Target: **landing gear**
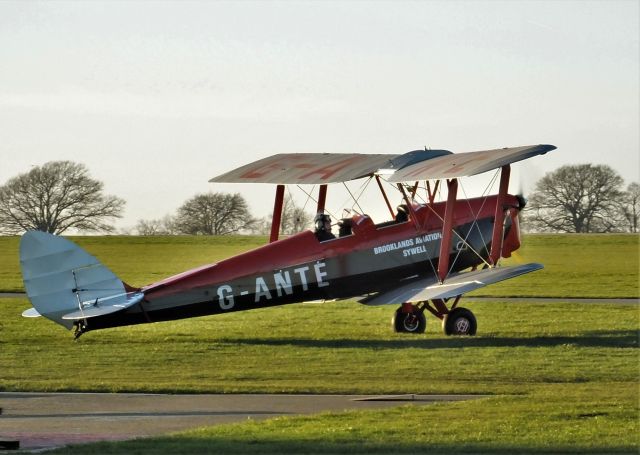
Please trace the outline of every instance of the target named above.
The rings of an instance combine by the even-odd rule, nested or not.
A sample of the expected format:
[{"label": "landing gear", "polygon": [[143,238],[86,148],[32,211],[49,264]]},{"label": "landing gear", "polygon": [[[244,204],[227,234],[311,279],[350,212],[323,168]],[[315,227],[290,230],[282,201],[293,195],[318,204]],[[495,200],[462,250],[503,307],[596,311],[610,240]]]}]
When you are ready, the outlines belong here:
[{"label": "landing gear", "polygon": [[468,309],[461,307],[456,307],[461,297],[457,296],[449,309],[446,300],[435,300],[423,302],[416,305],[409,303],[404,303],[401,307],[397,309],[392,319],[392,326],[395,332],[404,333],[424,333],[426,328],[426,318],[423,311],[427,310],[442,321],[443,331],[445,335],[472,336],[476,334],[477,328],[477,321],[473,313]]},{"label": "landing gear", "polygon": [[475,316],[470,310],[462,307],[454,308],[454,309],[444,316],[442,323],[443,330],[445,335],[467,335],[472,336],[476,334],[477,328],[477,322]]},{"label": "landing gear", "polygon": [[74,340],[77,340],[81,335],[87,331],[87,326],[86,319],[84,320],[79,320],[75,322],[74,323],[75,330],[74,331]]},{"label": "landing gear", "polygon": [[424,333],[426,329],[426,318],[424,314],[424,309],[413,305],[408,305],[406,304],[397,309],[392,319],[392,326],[395,332],[404,333]]}]

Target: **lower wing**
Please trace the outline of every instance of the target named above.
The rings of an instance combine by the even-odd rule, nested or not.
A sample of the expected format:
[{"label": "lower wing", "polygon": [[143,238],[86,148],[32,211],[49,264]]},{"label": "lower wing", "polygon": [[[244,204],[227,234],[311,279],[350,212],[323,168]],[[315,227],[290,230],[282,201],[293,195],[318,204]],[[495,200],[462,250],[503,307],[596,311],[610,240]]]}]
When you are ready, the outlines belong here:
[{"label": "lower wing", "polygon": [[436,278],[421,279],[388,291],[384,291],[360,300],[363,304],[375,306],[377,305],[411,303],[437,299],[446,299],[458,296],[482,287],[531,272],[542,269],[544,265],[536,263],[530,263],[521,265],[485,269],[476,271],[451,274],[443,283],[439,283]]}]

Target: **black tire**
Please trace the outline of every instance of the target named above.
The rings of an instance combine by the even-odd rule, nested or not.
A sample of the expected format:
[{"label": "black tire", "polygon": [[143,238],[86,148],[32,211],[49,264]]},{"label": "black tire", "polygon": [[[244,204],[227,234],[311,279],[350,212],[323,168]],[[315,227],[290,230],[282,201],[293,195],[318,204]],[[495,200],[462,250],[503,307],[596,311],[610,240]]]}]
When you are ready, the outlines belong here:
[{"label": "black tire", "polygon": [[410,313],[404,313],[401,307],[397,309],[392,319],[392,326],[395,332],[402,333],[424,333],[426,329],[426,317],[423,312],[414,307],[414,311]]},{"label": "black tire", "polygon": [[462,335],[472,336],[476,334],[477,328],[477,321],[473,313],[469,310],[463,307],[459,307],[454,309],[443,318],[443,330],[445,335],[451,335],[464,336]]}]

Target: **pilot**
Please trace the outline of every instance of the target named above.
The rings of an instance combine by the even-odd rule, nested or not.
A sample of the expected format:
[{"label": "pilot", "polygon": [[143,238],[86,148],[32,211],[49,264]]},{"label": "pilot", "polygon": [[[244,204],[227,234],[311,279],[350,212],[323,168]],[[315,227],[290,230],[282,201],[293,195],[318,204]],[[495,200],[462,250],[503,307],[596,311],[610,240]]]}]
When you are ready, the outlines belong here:
[{"label": "pilot", "polygon": [[324,241],[337,238],[331,231],[331,219],[329,215],[319,212],[314,219],[315,230],[315,234],[319,241]]}]

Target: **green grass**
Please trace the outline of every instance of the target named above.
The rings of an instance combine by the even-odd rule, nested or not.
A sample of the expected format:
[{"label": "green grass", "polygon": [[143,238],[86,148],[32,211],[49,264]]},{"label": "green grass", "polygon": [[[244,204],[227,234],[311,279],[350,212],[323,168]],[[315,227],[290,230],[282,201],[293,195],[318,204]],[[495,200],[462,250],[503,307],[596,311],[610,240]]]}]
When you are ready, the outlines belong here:
[{"label": "green grass", "polygon": [[640,298],[640,236],[631,234],[524,234],[522,246],[510,259],[504,260],[504,264],[515,264],[529,262],[538,262],[544,264],[544,269],[517,279],[505,281],[478,291],[473,295],[501,296],[566,297],[622,298]]},{"label": "green grass", "polygon": [[[390,327],[391,308],[369,308],[350,302],[299,305],[163,323],[90,332],[74,343],[67,331],[44,320],[25,320],[18,313],[29,305],[25,299],[0,299],[0,390],[81,391],[339,393],[375,394],[388,393],[462,393],[491,394],[490,398],[458,403],[283,418],[207,428],[167,437],[121,443],[83,446],[80,453],[194,453],[203,452],[236,453],[388,453],[437,452],[456,453],[571,452],[575,453],[634,452],[640,447],[638,417],[639,341],[638,305],[559,303],[545,304],[485,302],[471,304],[479,320],[479,337],[453,338],[442,336],[438,321],[431,317],[426,335],[392,334]],[[77,447],[60,453],[77,453]]]},{"label": "green grass", "polygon": [[[428,334],[423,336],[403,336],[391,332],[390,322],[392,307],[366,307],[353,302],[297,305],[200,318],[90,332],[74,343],[69,331],[44,319],[23,319],[19,313],[30,305],[23,299],[1,299],[0,333],[0,388],[5,390],[191,392],[364,393],[521,393],[523,385],[604,381],[635,381],[637,352],[638,307],[634,305],[539,304],[484,302],[470,304],[479,321],[479,337],[453,338],[442,335],[439,321],[431,317],[428,324]],[[20,360],[25,358],[31,359],[27,366]],[[81,377],[70,372],[83,371]]]},{"label": "green grass", "polygon": [[[454,338],[442,336],[439,322],[430,316],[426,334],[415,336],[390,332],[391,307],[366,307],[353,302],[296,305],[162,323],[89,332],[74,343],[69,332],[45,319],[21,319],[20,312],[30,306],[26,299],[0,299],[0,391],[90,391],[298,393],[460,393],[487,394],[491,397],[463,402],[283,418],[205,428],[163,437],[116,443],[102,443],[71,447],[55,453],[457,453],[637,453],[640,447],[639,392],[640,367],[639,346],[640,313],[637,305],[562,303],[508,303],[498,301],[462,303],[472,309],[479,320],[478,337]],[[545,236],[527,236],[521,255],[528,261],[544,262],[547,269],[485,289],[497,295],[596,296],[638,297],[638,236]],[[166,238],[86,237],[76,239],[126,280],[138,285],[262,244],[264,238]],[[1,288],[20,290],[16,238],[0,238]]]}]

